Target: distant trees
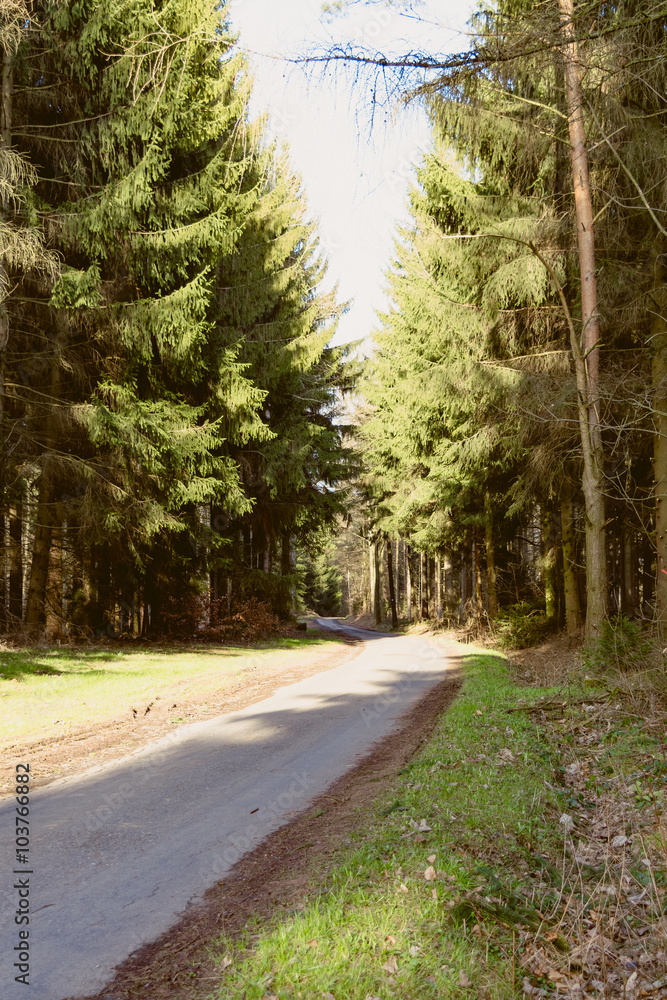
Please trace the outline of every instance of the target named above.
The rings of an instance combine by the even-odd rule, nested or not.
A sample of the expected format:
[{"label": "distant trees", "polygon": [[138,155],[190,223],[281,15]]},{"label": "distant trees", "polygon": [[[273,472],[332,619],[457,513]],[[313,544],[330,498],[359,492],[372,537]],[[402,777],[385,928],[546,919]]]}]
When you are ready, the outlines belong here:
[{"label": "distant trees", "polygon": [[308,541],[342,508],[339,488],[346,460],[335,407],[350,378],[343,368],[344,353],[327,347],[342,307],[318,289],[325,270],[301,195],[285,160],[267,146],[247,115],[248,84],[242,59],[234,53],[222,6],[203,0],[156,4],[133,0],[121,5],[94,0],[42,8],[37,21],[23,21],[11,52],[11,134],[4,132],[1,153],[26,166],[22,199],[6,205],[7,226],[32,233],[58,255],[60,277],[5,254],[8,293],[3,306],[9,331],[5,365],[4,455],[5,601],[9,627],[54,633],[159,632],[172,604],[212,589],[214,598],[268,597],[285,614],[293,604],[294,544]]}]

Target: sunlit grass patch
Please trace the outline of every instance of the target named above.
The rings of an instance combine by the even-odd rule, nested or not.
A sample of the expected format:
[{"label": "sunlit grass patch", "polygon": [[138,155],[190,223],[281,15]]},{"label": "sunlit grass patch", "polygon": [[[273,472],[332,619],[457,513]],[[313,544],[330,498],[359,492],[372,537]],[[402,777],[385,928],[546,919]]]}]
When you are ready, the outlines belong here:
[{"label": "sunlit grass patch", "polygon": [[295,638],[281,638],[257,648],[218,646],[174,647],[137,649],[50,649],[0,650],[0,744],[32,739],[76,726],[98,723],[116,718],[131,718],[133,707],[141,715],[149,703],[183,703],[195,695],[199,698],[217,695],[245,672],[268,670],[284,663],[286,651],[295,668],[312,656],[314,650],[325,652],[340,649],[340,643],[307,636]]}]

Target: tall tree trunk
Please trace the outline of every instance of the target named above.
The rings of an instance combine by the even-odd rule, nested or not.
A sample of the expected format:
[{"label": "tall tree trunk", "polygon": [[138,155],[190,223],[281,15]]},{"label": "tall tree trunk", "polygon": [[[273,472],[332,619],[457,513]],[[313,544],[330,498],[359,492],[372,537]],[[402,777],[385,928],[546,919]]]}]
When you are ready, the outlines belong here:
[{"label": "tall tree trunk", "polygon": [[[0,147],[7,149],[12,146],[12,107],[13,85],[13,54],[9,48],[2,48],[2,79],[0,107]],[[8,276],[4,256],[0,254],[0,428],[4,417],[4,376],[5,354],[9,337],[9,321],[3,293],[8,281]],[[0,217],[5,220],[9,209],[9,200],[4,196],[0,208]]]},{"label": "tall tree trunk", "polygon": [[577,229],[581,291],[582,330],[580,346],[573,350],[578,384],[583,463],[582,487],[585,501],[586,527],[586,572],[587,596],[586,634],[595,635],[607,611],[607,573],[605,527],[605,506],[603,488],[603,455],[599,408],[599,321],[596,280],[596,264],[592,202],[589,177],[585,124],[583,111],[584,101],[581,83],[581,66],[574,28],[574,0],[559,0],[562,34],[565,41],[563,51]]},{"label": "tall tree trunk", "polygon": [[392,543],[387,534],[385,532],[385,542],[387,553],[387,570],[389,586],[392,626],[395,631],[398,627],[398,620],[396,604],[396,596],[393,565]]},{"label": "tall tree trunk", "polygon": [[370,614],[377,620],[377,595],[378,591],[377,582],[377,563],[375,545],[375,539],[369,539],[368,546],[369,584],[369,594]]},{"label": "tall tree trunk", "polygon": [[421,599],[420,612],[420,616],[423,620],[427,620],[429,616],[428,597],[428,558],[427,553],[422,552],[420,562]]},{"label": "tall tree trunk", "polygon": [[623,523],[622,532],[622,552],[623,556],[622,563],[623,567],[622,580],[622,610],[624,614],[631,616],[635,615],[637,611],[638,599],[637,574],[637,551],[635,531],[626,519]]},{"label": "tall tree trunk", "polygon": [[656,571],[655,589],[657,625],[661,641],[667,639],[667,290],[665,286],[665,269],[661,262],[654,265],[653,296],[653,305],[651,324],[653,411],[654,434],[653,441],[653,468],[655,507]]},{"label": "tall tree trunk", "polygon": [[46,631],[50,639],[62,637],[64,616],[63,609],[63,542],[62,527],[59,523],[53,529],[48,573],[46,599]]},{"label": "tall tree trunk", "polygon": [[441,620],[442,616],[442,568],[440,555],[438,554],[435,559],[435,612],[437,620]]},{"label": "tall tree trunk", "polygon": [[490,494],[487,490],[485,500],[485,529],[487,584],[488,602],[488,616],[490,621],[494,621],[498,612],[497,579],[494,539],[493,514]]},{"label": "tall tree trunk", "polygon": [[563,482],[560,505],[565,603],[566,628],[569,635],[577,634],[581,624],[581,610],[579,598],[578,578],[576,562],[576,545],[574,525],[573,493],[571,480],[566,476]]},{"label": "tall tree trunk", "polygon": [[412,594],[413,590],[412,575],[412,550],[410,545],[406,541],[405,548],[405,567],[406,589],[407,615],[409,621],[412,621]]},{"label": "tall tree trunk", "polygon": [[43,620],[52,531],[52,494],[48,468],[44,468],[40,477],[39,496],[36,513],[34,544],[26,605],[25,622],[26,629],[33,635],[39,633]]},{"label": "tall tree trunk", "polygon": [[484,611],[483,602],[482,568],[481,561],[481,546],[479,537],[480,529],[476,527],[475,531],[474,552],[474,557],[475,567],[474,571],[475,583],[475,602],[477,619],[481,620]]},{"label": "tall tree trunk", "polygon": [[22,504],[18,503],[9,508],[9,603],[10,627],[20,626],[23,616],[23,558],[22,535]]},{"label": "tall tree trunk", "polygon": [[556,549],[554,543],[552,517],[549,509],[543,504],[541,511],[542,547],[542,558],[545,594],[545,612],[548,619],[556,620],[557,615],[557,586],[556,563]]}]

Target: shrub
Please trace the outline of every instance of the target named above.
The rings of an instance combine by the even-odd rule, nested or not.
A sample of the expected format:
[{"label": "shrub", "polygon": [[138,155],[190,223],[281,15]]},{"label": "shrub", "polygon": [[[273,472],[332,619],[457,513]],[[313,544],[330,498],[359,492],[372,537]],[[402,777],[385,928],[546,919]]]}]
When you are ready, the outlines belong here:
[{"label": "shrub", "polygon": [[606,620],[601,624],[599,636],[587,643],[583,651],[583,662],[588,670],[601,671],[611,668],[623,671],[631,671],[650,666],[655,654],[654,645],[646,635],[639,623],[620,614]]},{"label": "shrub", "polygon": [[548,618],[544,610],[533,605],[527,601],[523,601],[500,610],[495,623],[495,628],[502,647],[519,649],[538,644],[557,628],[553,619]]}]

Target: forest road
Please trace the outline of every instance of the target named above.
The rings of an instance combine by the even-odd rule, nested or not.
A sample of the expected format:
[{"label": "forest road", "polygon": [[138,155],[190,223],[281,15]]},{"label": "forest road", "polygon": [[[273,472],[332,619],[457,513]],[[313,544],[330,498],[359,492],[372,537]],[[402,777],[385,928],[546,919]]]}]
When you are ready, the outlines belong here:
[{"label": "forest road", "polygon": [[[125,758],[37,789],[30,798],[30,863],[16,862],[15,801],[7,798],[0,805],[0,994],[4,1000],[61,1000],[96,993],[112,980],[114,967],[174,925],[187,906],[218,881],[242,855],[300,812],[395,726],[397,719],[456,667],[458,649],[438,647],[426,638],[377,635],[354,629],[352,633],[369,640],[351,661],[283,688],[264,701],[214,719],[184,726],[152,746]],[[29,902],[29,924],[16,924],[14,915]],[[16,979],[29,963],[30,989]],[[345,628],[337,622],[320,618],[319,627]],[[29,930],[28,949],[18,932]]]}]

